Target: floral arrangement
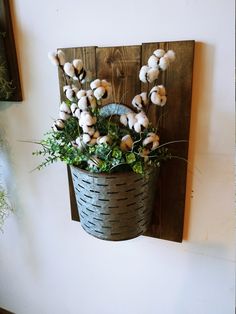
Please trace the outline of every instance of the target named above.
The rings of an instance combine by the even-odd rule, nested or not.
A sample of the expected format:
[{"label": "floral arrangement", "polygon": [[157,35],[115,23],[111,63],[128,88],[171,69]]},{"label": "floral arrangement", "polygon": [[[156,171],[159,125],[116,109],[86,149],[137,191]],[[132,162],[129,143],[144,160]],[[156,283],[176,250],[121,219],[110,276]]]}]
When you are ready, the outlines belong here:
[{"label": "floral arrangement", "polygon": [[78,167],[93,172],[133,171],[140,174],[144,173],[147,167],[160,165],[160,161],[172,158],[165,144],[160,144],[160,134],[157,126],[153,126],[149,121],[148,114],[150,106],[158,106],[163,107],[167,101],[166,90],[164,86],[156,83],[161,72],[165,71],[175,59],[175,54],[173,50],[166,51],[157,48],[149,58],[146,65],[142,66],[139,73],[139,78],[141,82],[154,85],[149,92],[145,92],[135,95],[129,108],[119,104],[103,105],[103,101],[112,93],[112,86],[108,81],[102,78],[89,79],[89,71],[84,68],[83,61],[75,58],[72,62],[67,62],[62,49],[48,54],[49,58],[53,64],[57,66],[63,75],[65,83],[63,90],[67,99],[60,104],[59,115],[51,129],[40,143],[41,149],[32,154],[45,156],[44,160],[37,168],[39,169],[58,160]]}]

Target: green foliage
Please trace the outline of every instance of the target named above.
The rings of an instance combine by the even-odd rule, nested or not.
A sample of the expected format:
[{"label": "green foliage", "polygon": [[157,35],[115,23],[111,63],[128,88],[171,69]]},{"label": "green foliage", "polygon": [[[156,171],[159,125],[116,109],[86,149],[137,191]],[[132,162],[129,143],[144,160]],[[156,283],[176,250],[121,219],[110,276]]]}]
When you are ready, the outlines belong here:
[{"label": "green foliage", "polygon": [[[34,152],[33,155],[40,156],[44,156],[44,161],[36,169],[40,169],[59,160],[64,162],[70,165],[74,165],[86,170],[93,172],[104,172],[108,173],[116,171],[133,171],[142,175],[145,171],[145,168],[149,166],[160,166],[160,161],[170,158],[170,155],[166,147],[162,147],[151,152],[148,158],[140,154],[140,149],[142,149],[142,142],[146,137],[148,133],[154,129],[148,129],[141,133],[137,133],[123,126],[122,127],[115,122],[100,117],[98,111],[97,116],[97,127],[99,130],[101,135],[109,134],[112,139],[112,144],[105,143],[92,145],[85,145],[82,147],[78,147],[74,141],[82,134],[82,130],[78,125],[78,118],[72,117],[65,121],[65,126],[63,130],[59,131],[52,129],[50,132],[46,133],[44,138],[40,143],[41,149]],[[132,149],[123,152],[120,147],[121,139],[123,136],[129,134],[134,139],[134,143]]]}]

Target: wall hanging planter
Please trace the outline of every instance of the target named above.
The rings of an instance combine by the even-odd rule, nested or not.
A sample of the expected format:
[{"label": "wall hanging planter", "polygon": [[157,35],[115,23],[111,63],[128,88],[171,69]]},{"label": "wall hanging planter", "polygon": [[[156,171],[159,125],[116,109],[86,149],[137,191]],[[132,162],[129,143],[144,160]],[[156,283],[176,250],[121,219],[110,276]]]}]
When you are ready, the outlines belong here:
[{"label": "wall hanging planter", "polygon": [[71,170],[76,199],[77,203],[82,227],[90,234],[98,238],[108,240],[125,240],[133,238],[145,233],[150,225],[152,214],[153,197],[152,186],[154,185],[156,172],[154,171],[147,173],[143,176],[132,172],[105,174],[95,174],[72,166]]},{"label": "wall hanging planter", "polygon": [[[118,127],[115,136],[111,129],[106,129],[106,134],[110,135],[111,142],[108,146],[108,155],[100,155],[100,137],[95,137],[96,131],[106,137],[103,131],[103,120],[99,121],[100,108],[97,112],[96,106],[102,104],[89,102],[89,109],[82,107],[90,96],[97,98],[98,93],[107,88],[107,81],[103,87],[100,80],[84,83],[84,91],[79,88],[73,97],[75,86],[70,83],[74,77],[82,83],[85,73],[84,69],[89,69],[92,78],[103,78],[111,83],[113,92],[105,95],[102,105],[110,107],[122,104],[131,105],[134,95],[138,95],[142,92],[146,92],[150,101],[155,104],[150,92],[164,85],[168,92],[168,105],[166,110],[160,105],[151,107],[147,110],[136,108],[135,118],[137,122],[139,112],[145,121],[143,114],[148,112],[149,118],[154,125],[158,125],[161,135],[162,143],[172,143],[171,149],[172,157],[176,156],[181,159],[187,159],[190,119],[192,78],[194,47],[194,41],[183,41],[179,42],[152,43],[139,46],[109,47],[86,47],[61,49],[66,60],[83,59],[83,68],[79,67],[80,61],[75,60],[75,64],[61,64],[58,53],[49,56],[60,70],[64,67],[64,71],[59,71],[61,100],[66,102],[61,103],[59,116],[61,120],[57,120],[54,125],[55,131],[52,135],[53,144],[68,143],[68,145],[51,146],[50,141],[46,142],[56,155],[60,151],[61,160],[74,164],[79,164],[84,169],[94,169],[94,160],[98,157],[95,167],[95,171],[103,171],[103,166],[113,165],[113,160],[107,161],[117,149],[122,157],[134,171],[139,172],[141,162],[151,161],[150,156],[154,151],[153,158],[157,158],[156,148],[148,147],[148,159],[143,154],[146,148],[144,140],[151,136],[149,127],[142,124],[144,131],[138,131],[135,125],[130,126],[130,122],[133,118],[125,117],[129,120],[120,120],[121,124],[127,126],[125,133],[120,132]],[[83,228],[91,234],[102,239],[117,240],[129,239],[144,233],[150,236],[181,242],[182,240],[186,185],[187,163],[174,158],[161,166],[160,176],[158,180],[154,173],[146,172],[146,178],[130,172],[118,174],[96,174],[68,166],[68,173],[70,188],[72,219],[81,221]],[[157,49],[162,52],[172,50],[176,53],[175,65],[167,70],[158,65],[160,71],[164,71],[160,77],[157,76],[147,84],[142,83],[148,78],[141,79],[139,70],[147,61]],[[128,150],[123,150],[120,140],[124,133],[132,137],[133,143]],[[138,148],[135,156],[134,150],[140,140],[142,144]],[[160,88],[160,96],[164,96],[165,92]],[[68,135],[74,134],[67,143]],[[91,159],[86,159],[89,154],[93,154]],[[88,88],[93,89],[86,95]],[[50,163],[51,159],[47,159],[46,164]],[[83,124],[86,119],[91,122]],[[66,134],[69,129],[74,132]],[[182,140],[186,143],[176,143]],[[117,202],[123,202],[120,207]],[[132,216],[136,211],[137,217]],[[85,97],[82,104],[81,97]],[[84,144],[88,146],[84,151]],[[52,160],[56,160],[52,153]],[[150,187],[154,188],[153,194]],[[119,139],[117,143],[117,133]]]}]

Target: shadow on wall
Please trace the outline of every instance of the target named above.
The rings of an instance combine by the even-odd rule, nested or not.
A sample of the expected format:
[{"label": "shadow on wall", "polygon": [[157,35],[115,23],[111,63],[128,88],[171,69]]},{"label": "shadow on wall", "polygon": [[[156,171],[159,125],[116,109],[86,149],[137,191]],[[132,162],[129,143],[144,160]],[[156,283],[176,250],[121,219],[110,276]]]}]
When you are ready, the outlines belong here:
[{"label": "shadow on wall", "polygon": [[[191,117],[190,130],[188,161],[189,159],[188,169],[186,195],[185,213],[184,224],[183,240],[188,240],[189,234],[189,225],[191,210],[192,199],[194,198],[193,183],[193,176],[201,175],[201,171],[196,163],[196,159],[197,149],[201,146],[207,149],[209,145],[210,127],[210,120],[212,109],[213,84],[214,70],[214,55],[215,51],[214,46],[199,42],[195,42],[195,53],[194,60],[193,79],[192,98]],[[199,123],[201,115],[199,114],[204,111],[204,129]],[[211,80],[207,79],[211,76]]]}]

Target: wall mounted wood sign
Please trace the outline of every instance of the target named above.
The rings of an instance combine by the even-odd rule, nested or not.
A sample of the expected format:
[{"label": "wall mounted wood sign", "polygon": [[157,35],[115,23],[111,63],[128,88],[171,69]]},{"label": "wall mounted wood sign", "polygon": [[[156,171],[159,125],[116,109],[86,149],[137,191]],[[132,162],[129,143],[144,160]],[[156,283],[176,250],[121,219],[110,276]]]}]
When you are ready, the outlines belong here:
[{"label": "wall mounted wood sign", "polygon": [[[161,128],[162,142],[184,140],[188,141],[189,137],[191,105],[193,64],[194,54],[194,41],[176,41],[174,42],[167,42],[145,43],[141,45],[112,47],[95,47],[61,48],[64,52],[68,61],[78,58],[83,60],[85,69],[90,69],[93,78],[103,78],[112,83],[113,89],[113,99],[109,98],[103,103],[119,103],[130,105],[134,96],[138,94],[142,91],[150,90],[151,85],[141,83],[139,79],[139,71],[142,65],[147,64],[148,57],[158,48],[162,48],[166,51],[170,49],[175,51],[176,55],[176,59],[173,65],[163,72],[159,79],[159,84],[163,84],[166,87],[168,95],[168,104],[162,109],[157,109],[151,113],[152,123],[156,121],[158,117]],[[178,242],[182,242],[186,188],[187,163],[182,160],[173,158],[162,165],[157,185],[153,186],[156,196],[153,212],[152,223],[146,235],[149,236]],[[170,148],[172,155],[187,159],[188,157],[188,142],[172,144]],[[79,221],[79,217],[69,167],[68,173],[70,192],[72,219]],[[62,90],[63,84],[63,78],[59,72],[61,100],[66,99]],[[160,119],[160,112],[157,110],[163,110]]]},{"label": "wall mounted wood sign", "polygon": [[22,96],[19,75],[15,45],[12,24],[10,10],[10,0],[0,0],[0,101],[22,101]]}]

